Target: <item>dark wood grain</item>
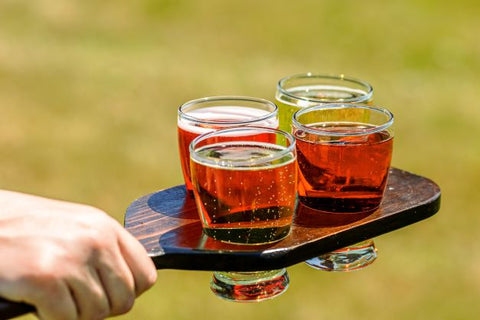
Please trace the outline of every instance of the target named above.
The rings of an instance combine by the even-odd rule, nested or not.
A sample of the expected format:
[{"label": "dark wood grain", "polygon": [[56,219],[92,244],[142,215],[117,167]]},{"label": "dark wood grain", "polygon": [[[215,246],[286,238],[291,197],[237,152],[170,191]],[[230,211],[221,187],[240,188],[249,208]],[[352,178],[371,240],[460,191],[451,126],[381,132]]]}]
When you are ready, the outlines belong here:
[{"label": "dark wood grain", "polygon": [[133,202],[126,211],[125,226],[144,246],[158,269],[167,268],[193,270],[253,271],[276,269],[289,266],[321,254],[404,227],[434,215],[440,208],[440,189],[434,182],[426,178],[398,169],[391,169],[384,199],[379,209],[368,214],[327,214],[299,205],[290,235],[282,241],[267,245],[237,245],[224,243],[210,238],[203,234],[196,207],[192,196],[183,185],[159,191],[145,196]]}]

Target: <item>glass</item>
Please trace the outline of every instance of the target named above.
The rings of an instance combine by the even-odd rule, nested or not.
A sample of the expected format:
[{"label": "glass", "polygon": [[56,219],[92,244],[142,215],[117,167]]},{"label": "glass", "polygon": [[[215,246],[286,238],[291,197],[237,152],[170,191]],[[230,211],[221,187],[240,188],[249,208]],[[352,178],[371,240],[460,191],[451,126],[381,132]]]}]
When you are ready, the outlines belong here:
[{"label": "glass", "polygon": [[277,85],[277,90],[275,95],[279,110],[280,129],[291,132],[291,120],[294,113],[303,108],[321,104],[336,103],[363,103],[367,104],[372,101],[373,89],[371,85],[364,81],[340,75],[327,75],[307,73],[288,76],[280,80]]},{"label": "glass", "polygon": [[211,284],[211,290],[218,296],[229,301],[244,302],[257,302],[273,298],[281,294],[287,290],[289,283],[288,274],[284,268],[279,270],[248,272],[214,272]]},{"label": "glass", "polygon": [[249,97],[235,96],[218,96],[216,97],[207,97],[189,101],[179,107],[178,114],[177,123],[179,150],[182,170],[187,190],[192,191],[193,189],[191,182],[189,162],[190,161],[189,146],[192,141],[197,137],[202,134],[221,129],[237,126],[253,125],[272,128],[278,128],[278,113],[277,106],[272,102],[262,99]]},{"label": "glass", "polygon": [[[335,103],[371,104],[373,95],[373,87],[367,82],[342,75],[329,75],[309,73],[302,73],[288,76],[280,80],[277,85],[276,95],[276,101],[279,109],[280,129],[291,132],[292,117],[295,112],[303,108],[322,104]],[[348,271],[362,268],[372,263],[377,258],[377,250],[375,246],[374,241],[370,239],[358,244],[353,245],[348,247],[307,260],[306,263],[312,267],[318,269],[330,271]]]},{"label": "glass", "polygon": [[[220,241],[237,244],[257,245],[275,242],[284,238],[289,234],[297,202],[297,177],[295,140],[291,134],[275,129],[260,127],[237,127],[215,131],[199,136],[190,145],[190,164],[194,195],[204,233],[208,236]],[[236,301],[258,301],[271,298],[285,291],[288,286],[288,277],[284,268],[279,270],[248,272],[214,272],[211,284],[212,291],[221,298]]]},{"label": "glass", "polygon": [[[299,200],[306,206],[325,212],[347,214],[371,212],[379,207],[385,190],[392,155],[393,141],[393,115],[387,110],[383,108],[363,105],[341,104],[331,104],[305,108],[295,113],[292,120],[292,130],[297,142],[297,150],[299,174],[298,183],[298,192]],[[353,253],[353,262],[360,258],[362,263],[369,263],[365,258],[360,257],[368,248],[368,242],[355,245],[356,251],[349,248],[335,251],[336,256],[324,261],[317,258],[316,262],[321,263],[322,268],[333,270],[341,270],[346,267],[350,270],[358,268],[358,264],[352,265],[352,260],[348,256]]]}]

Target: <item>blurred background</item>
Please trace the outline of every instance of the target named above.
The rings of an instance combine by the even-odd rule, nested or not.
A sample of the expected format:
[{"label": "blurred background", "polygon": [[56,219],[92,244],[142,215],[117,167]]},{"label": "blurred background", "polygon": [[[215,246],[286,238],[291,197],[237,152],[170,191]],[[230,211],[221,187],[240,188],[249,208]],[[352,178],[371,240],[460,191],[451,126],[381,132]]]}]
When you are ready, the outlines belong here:
[{"label": "blurred background", "polygon": [[313,270],[302,263],[289,268],[291,286],[285,294],[273,300],[256,304],[234,304],[217,299],[209,290],[210,272],[160,270],[157,285],[138,299],[132,311],[118,319],[379,319],[476,319],[480,313],[480,204],[478,200],[480,181],[480,106],[478,102],[480,91],[480,4],[473,0],[442,1],[420,0],[389,1],[317,0],[277,1],[170,0],[103,1],[1,0],[0,5],[0,188],[9,189],[98,206],[122,222],[125,210],[134,199],[151,192],[183,183],[177,150],[176,131],[177,106],[188,100],[211,95],[249,95],[273,100],[277,81],[287,75],[304,72],[341,73],[368,81],[373,85],[375,102],[390,109],[396,116],[396,131],[393,166],[430,178],[441,186],[442,206],[438,214],[426,220],[375,239],[380,256],[373,265],[359,272],[335,274]]}]

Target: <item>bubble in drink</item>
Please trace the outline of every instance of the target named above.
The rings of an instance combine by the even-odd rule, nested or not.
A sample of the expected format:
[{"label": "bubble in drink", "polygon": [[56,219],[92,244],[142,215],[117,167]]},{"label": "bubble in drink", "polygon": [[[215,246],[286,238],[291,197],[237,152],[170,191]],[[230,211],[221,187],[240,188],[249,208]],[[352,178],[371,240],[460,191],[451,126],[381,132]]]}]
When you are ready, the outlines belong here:
[{"label": "bubble in drink", "polygon": [[203,229],[207,235],[216,239],[228,242],[250,244],[265,243],[277,241],[288,235],[296,204],[296,190],[297,176],[294,153],[290,153],[286,155],[278,156],[279,151],[285,150],[285,147],[270,143],[243,141],[232,141],[208,145],[194,152],[199,156],[192,157],[191,165],[192,179],[196,184],[194,188],[196,195],[197,207],[202,211]]}]

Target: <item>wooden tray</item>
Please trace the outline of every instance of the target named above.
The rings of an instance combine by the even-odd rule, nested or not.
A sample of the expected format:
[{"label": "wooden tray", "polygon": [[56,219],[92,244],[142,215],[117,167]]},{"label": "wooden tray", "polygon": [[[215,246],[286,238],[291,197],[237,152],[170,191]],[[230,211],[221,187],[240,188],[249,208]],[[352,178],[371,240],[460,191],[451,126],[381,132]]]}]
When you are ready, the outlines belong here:
[{"label": "wooden tray", "polygon": [[[158,269],[210,270],[215,271],[255,271],[275,269],[286,267],[327,252],[404,227],[434,215],[440,209],[440,189],[434,182],[426,178],[398,169],[391,169],[384,199],[379,209],[369,214],[357,215],[325,214],[299,205],[290,235],[282,241],[273,244],[249,246],[228,244],[208,238],[203,234],[196,207],[192,197],[182,185],[152,193],[140,198],[132,203],[127,210],[125,217],[125,226],[144,246]],[[0,320],[9,319],[35,310],[32,306],[8,301],[0,298]]]},{"label": "wooden tray", "polygon": [[289,266],[324,253],[350,245],[406,226],[429,217],[436,213],[440,206],[440,189],[435,183],[426,178],[394,168],[390,172],[385,196],[380,208],[369,214],[327,214],[299,205],[290,235],[282,241],[267,245],[236,245],[226,243],[209,238],[203,234],[196,207],[192,195],[186,191],[185,186],[179,186],[152,193],[140,198],[132,203],[127,210],[125,218],[125,226],[144,246],[158,269],[170,268],[175,269],[225,271],[255,271],[275,269]]}]

